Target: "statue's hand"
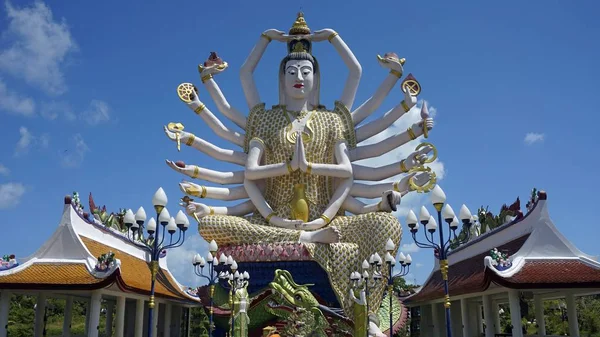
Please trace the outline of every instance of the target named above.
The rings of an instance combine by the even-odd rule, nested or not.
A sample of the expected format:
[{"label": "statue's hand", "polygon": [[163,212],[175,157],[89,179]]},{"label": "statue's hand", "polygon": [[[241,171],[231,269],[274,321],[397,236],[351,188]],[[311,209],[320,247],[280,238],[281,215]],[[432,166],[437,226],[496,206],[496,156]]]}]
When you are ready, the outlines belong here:
[{"label": "statue's hand", "polygon": [[299,220],[292,220],[286,219],[279,217],[275,216],[270,219],[270,224],[272,224],[278,227],[287,228],[297,228],[299,229],[303,221]]},{"label": "statue's hand", "polygon": [[166,160],[167,165],[176,171],[180,173],[184,173],[185,174],[190,172],[193,171],[193,166],[185,165],[185,163],[181,161],[179,161],[175,162],[170,160]]},{"label": "statue's hand", "polygon": [[396,206],[400,204],[403,194],[400,193],[392,190],[390,190],[383,193],[381,202],[379,203],[381,211],[389,212],[396,211],[397,207]]},{"label": "statue's hand", "polygon": [[406,195],[411,190],[409,186],[409,182],[411,177],[417,186],[422,186],[429,182],[432,176],[432,172],[414,172],[407,175],[402,178],[396,185],[397,190],[399,191],[402,196]]},{"label": "statue's hand", "polygon": [[409,108],[411,108],[415,106],[417,102],[417,97],[412,95],[411,96],[410,90],[405,90],[404,93],[404,101]]},{"label": "statue's hand", "polygon": [[326,226],[327,224],[324,219],[320,218],[318,218],[309,222],[305,223],[302,224],[301,227],[303,230],[314,230],[322,228]]},{"label": "statue's hand", "polygon": [[167,137],[173,141],[177,141],[177,137],[179,134],[180,139],[182,142],[186,142],[193,134],[180,130],[176,128],[169,128],[168,126],[164,126],[164,131],[167,136]]},{"label": "statue's hand", "polygon": [[319,42],[327,40],[331,35],[337,33],[332,29],[327,28],[329,29],[324,29],[317,31],[314,32],[310,37],[311,41],[315,42]]},{"label": "statue's hand", "polygon": [[395,58],[379,57],[378,56],[378,61],[381,66],[388,69],[398,71],[401,75],[403,72],[403,67],[401,63],[400,64],[400,59]]},{"label": "statue's hand", "polygon": [[302,135],[301,132],[297,132],[296,143],[296,151],[298,158],[298,163],[299,167],[302,172],[307,172],[308,166],[309,164],[306,158],[305,149],[303,143]]},{"label": "statue's hand", "polygon": [[281,31],[274,29],[269,29],[265,31],[264,30],[263,34],[272,40],[278,41],[281,42],[286,42],[288,39],[287,35],[282,31]]},{"label": "statue's hand", "polygon": [[426,118],[415,124],[416,126],[417,127],[415,131],[421,130],[421,134],[422,132],[423,124],[425,124],[425,128],[426,126],[428,130],[430,130],[434,127],[434,123],[433,118]]},{"label": "statue's hand", "polygon": [[420,149],[412,153],[407,157],[406,162],[406,166],[409,170],[414,167],[422,165],[427,159],[429,153],[434,150],[433,149],[430,145],[425,145]]},{"label": "statue's hand", "polygon": [[186,208],[186,213],[190,216],[196,215],[196,217],[201,218],[210,215],[210,208],[206,205],[201,203],[191,202],[189,204],[181,203],[180,205]]}]

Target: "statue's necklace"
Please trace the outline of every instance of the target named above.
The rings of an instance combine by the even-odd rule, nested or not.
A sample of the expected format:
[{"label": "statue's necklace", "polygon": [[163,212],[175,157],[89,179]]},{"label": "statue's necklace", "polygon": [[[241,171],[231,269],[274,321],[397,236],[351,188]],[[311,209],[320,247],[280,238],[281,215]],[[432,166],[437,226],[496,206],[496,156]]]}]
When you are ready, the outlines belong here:
[{"label": "statue's necklace", "polygon": [[[283,106],[283,113],[288,122],[288,125],[285,130],[286,132],[286,140],[292,144],[296,144],[297,131],[302,131],[303,143],[308,143],[312,141],[314,131],[311,126],[310,123],[314,115],[314,111],[301,111],[295,114],[295,118],[292,122],[288,113],[287,109]],[[302,122],[310,113],[310,115],[303,128],[300,128],[298,124]]]}]

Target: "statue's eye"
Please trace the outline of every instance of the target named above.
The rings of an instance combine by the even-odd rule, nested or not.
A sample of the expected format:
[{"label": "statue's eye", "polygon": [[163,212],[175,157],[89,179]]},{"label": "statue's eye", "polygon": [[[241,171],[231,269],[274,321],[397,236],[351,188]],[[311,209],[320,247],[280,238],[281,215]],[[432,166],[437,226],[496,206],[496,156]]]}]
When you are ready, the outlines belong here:
[{"label": "statue's eye", "polygon": [[293,297],[295,297],[295,299],[299,301],[302,300],[302,296],[298,294],[297,294]]}]

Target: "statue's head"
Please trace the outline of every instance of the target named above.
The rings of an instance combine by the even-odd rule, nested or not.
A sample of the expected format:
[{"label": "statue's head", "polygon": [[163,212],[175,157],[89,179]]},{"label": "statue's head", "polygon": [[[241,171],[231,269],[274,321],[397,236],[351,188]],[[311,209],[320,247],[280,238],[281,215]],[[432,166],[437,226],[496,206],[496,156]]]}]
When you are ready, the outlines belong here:
[{"label": "statue's head", "polygon": [[291,36],[295,35],[299,38],[288,42],[288,55],[281,61],[279,69],[279,100],[281,105],[285,105],[286,98],[295,100],[304,99],[308,99],[309,104],[317,108],[319,104],[320,73],[318,63],[316,59],[312,54],[312,44],[310,40],[302,38],[302,36],[309,35],[310,31],[305,21],[302,13],[298,13],[298,17],[289,32]]}]

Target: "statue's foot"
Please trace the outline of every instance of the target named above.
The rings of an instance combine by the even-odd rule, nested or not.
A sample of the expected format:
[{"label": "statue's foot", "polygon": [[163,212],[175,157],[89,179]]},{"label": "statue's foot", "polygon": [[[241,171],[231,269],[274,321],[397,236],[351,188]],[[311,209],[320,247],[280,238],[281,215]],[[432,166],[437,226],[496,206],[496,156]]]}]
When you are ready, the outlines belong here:
[{"label": "statue's foot", "polygon": [[307,231],[303,231],[300,236],[300,241],[307,243],[335,243],[340,242],[341,234],[337,228],[333,226],[328,227],[317,230],[308,232]]}]

